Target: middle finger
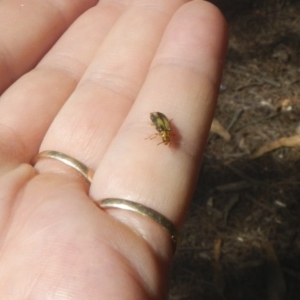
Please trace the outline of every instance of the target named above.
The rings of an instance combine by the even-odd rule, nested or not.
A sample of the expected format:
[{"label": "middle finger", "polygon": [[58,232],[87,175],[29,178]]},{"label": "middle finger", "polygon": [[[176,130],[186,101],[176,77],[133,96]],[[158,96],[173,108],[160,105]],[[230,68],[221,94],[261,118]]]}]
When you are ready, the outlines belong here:
[{"label": "middle finger", "polygon": [[134,1],[128,9],[122,15],[100,47],[96,56],[77,87],[52,124],[41,146],[41,151],[50,149],[60,151],[76,158],[94,169],[119,128],[132,105],[146,76],[148,69],[166,26],[175,10],[185,1],[181,0],[153,1],[148,1]]}]

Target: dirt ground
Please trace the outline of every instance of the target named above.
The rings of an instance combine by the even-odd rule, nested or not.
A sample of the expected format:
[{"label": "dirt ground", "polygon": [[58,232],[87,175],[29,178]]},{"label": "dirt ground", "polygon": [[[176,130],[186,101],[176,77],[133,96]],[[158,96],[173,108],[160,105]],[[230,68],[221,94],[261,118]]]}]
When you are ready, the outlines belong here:
[{"label": "dirt ground", "polygon": [[281,147],[252,160],[251,155],[261,147],[281,138],[300,135],[300,1],[274,0],[272,6],[268,0],[255,5],[246,4],[232,9],[223,8],[229,22],[230,36],[228,51],[216,114],[216,118],[230,133],[231,139],[227,141],[215,133],[210,135],[199,180],[188,217],[181,234],[181,242],[174,259],[169,300],[217,300],[221,299],[240,300],[300,300],[300,143],[291,147]]}]

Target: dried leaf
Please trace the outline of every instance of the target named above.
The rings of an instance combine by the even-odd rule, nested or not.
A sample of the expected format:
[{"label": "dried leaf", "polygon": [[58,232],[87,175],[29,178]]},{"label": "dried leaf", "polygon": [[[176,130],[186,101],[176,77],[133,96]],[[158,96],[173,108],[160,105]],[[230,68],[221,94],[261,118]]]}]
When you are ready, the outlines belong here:
[{"label": "dried leaf", "polygon": [[213,252],[214,260],[213,264],[214,270],[214,284],[217,291],[220,295],[223,295],[224,290],[225,286],[225,283],[223,271],[222,264],[220,260],[221,254],[222,244],[222,240],[220,239],[216,239],[215,242]]},{"label": "dried leaf", "polygon": [[217,134],[227,141],[228,141],[232,138],[231,137],[229,133],[220,123],[217,119],[213,119],[211,126],[211,127],[210,131]]},{"label": "dried leaf", "polygon": [[279,101],[276,106],[275,109],[277,112],[282,111],[291,111],[292,109],[292,103],[290,99],[284,99],[280,101]]},{"label": "dried leaf", "polygon": [[299,147],[300,145],[300,135],[296,135],[289,137],[285,137],[281,138],[263,146],[254,153],[251,157],[253,159],[261,156],[266,153],[277,149],[283,147]]}]

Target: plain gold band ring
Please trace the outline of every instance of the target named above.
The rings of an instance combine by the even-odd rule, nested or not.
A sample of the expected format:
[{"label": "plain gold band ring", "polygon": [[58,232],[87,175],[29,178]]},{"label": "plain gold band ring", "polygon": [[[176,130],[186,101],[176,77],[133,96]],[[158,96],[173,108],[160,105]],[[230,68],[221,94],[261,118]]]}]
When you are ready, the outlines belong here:
[{"label": "plain gold band ring", "polygon": [[91,183],[93,178],[94,172],[94,171],[89,168],[85,165],[79,161],[67,155],[57,151],[48,150],[50,151],[44,151],[40,153],[34,158],[33,163],[34,164],[38,161],[42,159],[48,159],[48,158],[57,160],[65,164],[79,172],[89,183]]},{"label": "plain gold band ring", "polygon": [[173,248],[174,252],[175,252],[179,236],[176,228],[171,221],[164,216],[158,212],[148,207],[138,203],[131,201],[123,199],[113,198],[108,198],[100,201],[96,201],[101,208],[115,208],[127,210],[135,212],[141,215],[149,218],[161,226],[170,234]]}]

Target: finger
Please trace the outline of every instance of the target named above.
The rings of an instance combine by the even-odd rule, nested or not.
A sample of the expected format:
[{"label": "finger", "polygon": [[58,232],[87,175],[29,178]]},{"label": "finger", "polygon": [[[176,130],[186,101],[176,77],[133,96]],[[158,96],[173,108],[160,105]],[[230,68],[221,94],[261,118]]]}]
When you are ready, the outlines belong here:
[{"label": "finger", "polygon": [[[0,240],[2,240],[2,236],[5,232],[5,228],[9,219],[10,219],[13,212],[13,208],[15,203],[14,199],[16,198],[18,194],[21,189],[36,173],[32,166],[24,164],[22,164],[15,169],[5,175],[0,177],[0,188],[1,192],[0,201]],[[3,245],[2,241],[0,245]]]},{"label": "finger", "polygon": [[[224,20],[217,9],[206,1],[192,1],[182,7],[173,17],[166,31],[141,91],[135,103],[96,171],[90,192],[92,198],[99,200],[107,198],[121,198],[137,202],[152,208],[170,219],[176,226],[180,225],[187,209],[207,136],[213,112],[220,79],[226,43],[226,33]],[[177,133],[174,139],[178,139],[179,145],[170,148],[164,145],[157,146],[159,141],[144,139],[155,129],[149,125],[149,112],[160,111],[164,113],[171,119]],[[149,222],[132,213],[110,209],[109,213],[141,232],[158,253],[166,251],[165,243],[157,238],[157,230],[149,230]],[[134,226],[138,219],[139,226]]]},{"label": "finger", "polygon": [[81,0],[73,1],[59,0],[49,1],[29,0],[22,2],[18,0],[2,0],[0,3],[0,29],[1,35],[0,58],[0,72],[1,76],[0,87],[0,94],[12,83],[23,74],[35,66],[40,59],[45,54],[58,38],[79,15],[99,1],[93,0]]},{"label": "finger", "polygon": [[140,1],[134,0],[121,16],[103,43],[94,59],[77,88],[60,112],[51,126],[42,144],[41,150],[53,149],[70,155],[85,163],[92,168],[96,167],[107,147],[116,133],[132,105],[144,80],[164,30],[174,11],[182,4],[182,0],[154,1]]},{"label": "finger", "polygon": [[1,122],[0,129],[1,140],[0,145],[0,156],[1,168],[11,168],[15,165],[21,162],[29,162],[39,149],[42,139],[53,119],[66,100],[74,90],[79,81],[103,40],[118,17],[123,9],[115,4],[108,4],[100,4],[86,12],[78,18],[38,65],[35,69],[23,76],[2,95],[0,103],[0,118]]}]

